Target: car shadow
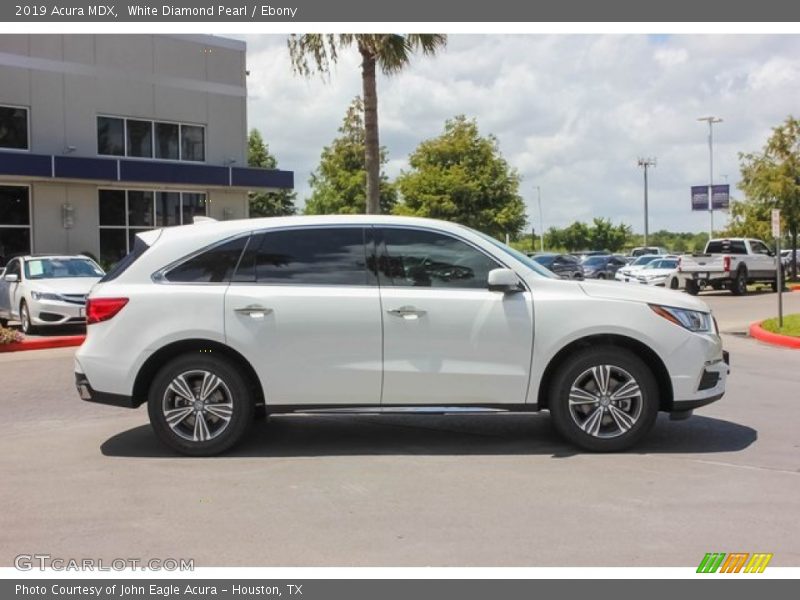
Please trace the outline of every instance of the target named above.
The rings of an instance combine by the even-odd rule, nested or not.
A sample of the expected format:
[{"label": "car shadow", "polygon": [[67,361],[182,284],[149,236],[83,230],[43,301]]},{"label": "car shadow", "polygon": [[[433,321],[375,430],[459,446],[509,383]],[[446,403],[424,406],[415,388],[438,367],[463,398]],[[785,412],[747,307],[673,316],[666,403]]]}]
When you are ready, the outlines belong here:
[{"label": "car shadow", "polygon": [[[554,458],[565,458],[584,453],[562,440],[554,431],[547,414],[500,414],[496,415],[452,415],[448,416],[412,415],[283,415],[256,421],[244,441],[218,458],[265,457],[304,457],[404,455],[550,455]],[[690,419],[673,422],[665,415],[659,415],[656,425],[645,440],[630,452],[640,454],[666,454],[731,452],[743,450],[757,440],[757,431],[749,427],[720,419],[695,415]],[[181,456],[159,442],[148,424],[115,434],[101,445],[101,454],[111,457],[146,458],[175,458]]]}]

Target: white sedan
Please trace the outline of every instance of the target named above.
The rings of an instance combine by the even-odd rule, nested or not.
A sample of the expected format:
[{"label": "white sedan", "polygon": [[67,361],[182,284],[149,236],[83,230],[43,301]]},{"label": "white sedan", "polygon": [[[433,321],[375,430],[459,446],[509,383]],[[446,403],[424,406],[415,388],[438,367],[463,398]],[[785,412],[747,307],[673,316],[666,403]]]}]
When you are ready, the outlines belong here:
[{"label": "white sedan", "polygon": [[640,270],[650,263],[662,257],[659,255],[641,255],[633,260],[631,263],[621,268],[616,272],[615,277],[616,281],[629,282],[636,282],[637,275]]},{"label": "white sedan", "polygon": [[678,259],[672,258],[652,261],[635,273],[636,279],[639,283],[648,285],[669,287],[673,289],[678,289],[678,278],[673,276],[677,273],[678,263]]},{"label": "white sedan", "polygon": [[6,266],[5,272],[0,280],[0,325],[6,325],[9,320],[19,320],[24,333],[33,333],[37,328],[85,322],[85,302],[89,291],[105,274],[101,267],[86,256],[29,256],[11,258]]}]

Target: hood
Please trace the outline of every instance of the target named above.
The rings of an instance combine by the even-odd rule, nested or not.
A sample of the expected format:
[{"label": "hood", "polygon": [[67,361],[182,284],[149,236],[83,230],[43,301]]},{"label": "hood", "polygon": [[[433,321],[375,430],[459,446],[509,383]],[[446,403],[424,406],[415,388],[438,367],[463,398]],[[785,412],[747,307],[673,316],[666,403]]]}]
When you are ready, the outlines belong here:
[{"label": "hood", "polygon": [[59,294],[88,294],[91,288],[99,281],[99,277],[72,277],[68,278],[57,278],[37,280],[27,280],[26,283],[28,288],[32,291],[43,292],[47,292]]},{"label": "hood", "polygon": [[612,281],[584,281],[579,283],[580,286],[586,294],[592,297],[615,300],[636,302],[657,304],[706,312],[712,312],[705,302],[679,291],[662,289],[655,287],[640,285],[627,285]]}]

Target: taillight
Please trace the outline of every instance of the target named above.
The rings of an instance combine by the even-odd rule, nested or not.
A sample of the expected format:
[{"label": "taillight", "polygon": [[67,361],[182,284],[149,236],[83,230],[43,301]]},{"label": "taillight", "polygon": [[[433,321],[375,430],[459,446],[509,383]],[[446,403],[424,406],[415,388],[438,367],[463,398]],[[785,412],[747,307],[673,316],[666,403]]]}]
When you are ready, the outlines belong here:
[{"label": "taillight", "polygon": [[724,271],[728,272],[730,271],[731,263],[731,257],[729,256],[724,256],[723,259],[723,267]]},{"label": "taillight", "polygon": [[129,302],[128,298],[88,298],[86,305],[86,310],[87,324],[103,322],[112,318]]}]

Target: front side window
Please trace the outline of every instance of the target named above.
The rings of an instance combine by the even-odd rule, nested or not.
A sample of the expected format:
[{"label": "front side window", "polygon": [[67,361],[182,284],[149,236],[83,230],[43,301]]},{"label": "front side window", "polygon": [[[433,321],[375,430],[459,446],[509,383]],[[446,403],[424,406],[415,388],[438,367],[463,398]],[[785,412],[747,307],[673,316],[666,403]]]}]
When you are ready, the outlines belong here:
[{"label": "front side window", "polygon": [[220,244],[201,253],[172,269],[165,274],[165,279],[171,282],[194,283],[216,283],[230,281],[242,253],[248,241],[248,236],[243,236]]},{"label": "front side window", "polygon": [[234,280],[238,282],[255,282],[262,284],[361,286],[368,285],[370,280],[365,252],[364,231],[361,227],[346,228],[323,228],[295,229],[267,232],[255,236],[242,260]]},{"label": "front side window", "polygon": [[19,150],[29,150],[28,127],[28,108],[5,106],[0,106],[0,148]]},{"label": "front side window", "polygon": [[496,261],[470,245],[453,237],[430,231],[399,228],[383,228],[382,233],[382,248],[379,253],[378,266],[381,285],[405,287],[420,287],[488,289],[488,272],[501,266]]},{"label": "front side window", "polygon": [[31,248],[29,188],[24,186],[0,186],[0,267],[6,264],[7,260],[12,256],[29,253]]},{"label": "front side window", "polygon": [[19,278],[21,273],[20,264],[20,260],[14,260],[10,261],[6,270],[5,275],[15,275]]},{"label": "front side window", "polygon": [[759,241],[751,241],[751,248],[753,253],[766,255],[770,255],[770,250],[766,245]]}]

